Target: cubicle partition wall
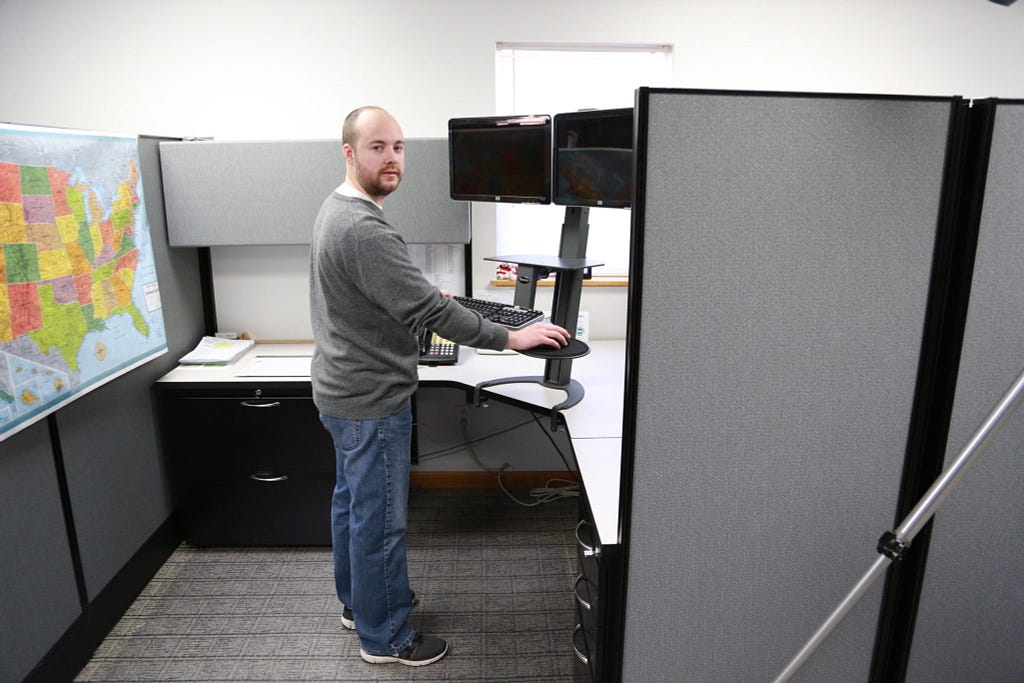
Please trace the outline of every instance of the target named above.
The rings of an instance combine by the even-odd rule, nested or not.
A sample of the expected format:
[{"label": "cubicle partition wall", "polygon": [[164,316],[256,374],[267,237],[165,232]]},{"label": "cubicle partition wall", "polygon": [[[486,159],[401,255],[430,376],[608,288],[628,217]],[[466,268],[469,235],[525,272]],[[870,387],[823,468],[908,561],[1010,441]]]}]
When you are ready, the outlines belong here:
[{"label": "cubicle partition wall", "polygon": [[[976,461],[935,517],[906,679],[914,682],[955,681],[1024,681],[1024,662],[1019,641],[1024,630],[1024,590],[1021,585],[1024,574],[1024,447],[1024,411],[1018,409]],[[996,102],[991,135],[991,146],[962,353],[946,453],[948,461],[953,459],[1024,367],[1024,169],[1024,101]]]},{"label": "cubicle partition wall", "polygon": [[[165,142],[160,146],[171,246],[270,245],[309,245],[315,218],[324,199],[345,179],[345,162],[341,140],[318,140]],[[449,200],[447,139],[415,138],[406,140],[406,169],[400,190],[386,200],[384,212],[392,224],[409,243],[470,243],[469,203]]]},{"label": "cubicle partition wall", "polygon": [[79,616],[82,609],[71,546],[66,529],[60,478],[56,473],[48,420],[32,424],[4,441],[0,469],[0,541],[4,550],[4,561],[0,563],[0,583],[3,587],[3,606],[0,616],[0,681],[21,681]]},{"label": "cubicle partition wall", "polygon": [[[216,308],[219,255],[215,249],[309,245],[315,219],[325,198],[345,180],[345,162],[341,139],[218,141],[210,140],[168,141],[159,145],[171,246],[198,247],[204,262],[204,305],[207,335],[220,330]],[[470,204],[449,199],[447,139],[441,138],[414,138],[406,140],[406,165],[402,185],[384,204],[384,214],[409,245],[414,261],[430,275],[436,267],[446,279],[444,287],[457,294],[472,295],[469,241],[471,237]],[[254,291],[241,290],[258,302],[264,281],[248,283]],[[258,318],[274,313],[257,306],[245,315]],[[231,321],[248,330],[253,321]],[[277,296],[272,287],[265,293]],[[432,245],[444,245],[437,252]]]},{"label": "cubicle partition wall", "polygon": [[[128,373],[123,379],[106,385],[68,405],[56,414],[82,560],[84,585],[91,601],[175,509],[167,465],[157,445],[157,417],[152,387],[156,380],[177,365],[177,360],[195,345],[196,339],[202,334],[201,297],[196,250],[170,248],[164,211],[165,195],[161,181],[159,148],[167,138],[139,137],[139,160],[167,338],[167,354]],[[96,419],[102,415],[117,415],[116,422]]]},{"label": "cubicle partition wall", "polygon": [[0,570],[4,598],[0,616],[0,681],[49,681],[71,680],[181,539],[172,522],[173,502],[167,468],[156,432],[156,411],[152,388],[154,381],[172,368],[203,331],[196,249],[169,249],[164,214],[157,137],[144,136],[139,138],[139,161],[169,351],[90,392],[4,442],[0,470],[0,543],[6,552]]},{"label": "cubicle partition wall", "polygon": [[[953,225],[943,193],[958,177],[950,166],[965,106],[958,98],[778,94],[641,89],[637,98],[637,159],[624,436],[622,523],[627,575],[621,680],[766,681],[777,675],[875,559],[875,542],[892,525],[916,408],[924,400],[919,375],[932,354],[929,335],[941,333],[934,311],[946,285],[939,251]],[[862,681],[869,679],[882,591],[877,585],[798,674],[795,680]]]}]

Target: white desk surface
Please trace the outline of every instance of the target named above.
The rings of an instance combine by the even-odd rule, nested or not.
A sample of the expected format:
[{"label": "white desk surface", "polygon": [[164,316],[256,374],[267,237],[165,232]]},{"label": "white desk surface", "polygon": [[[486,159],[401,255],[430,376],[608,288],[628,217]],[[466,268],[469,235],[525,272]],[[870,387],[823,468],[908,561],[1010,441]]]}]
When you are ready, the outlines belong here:
[{"label": "white desk surface", "polygon": [[[571,376],[584,388],[584,399],[578,404],[563,412],[602,544],[617,543],[625,359],[624,342],[619,340],[589,342],[591,353],[573,361]],[[256,364],[264,363],[267,356],[296,357],[299,367],[303,368],[302,359],[312,355],[313,343],[258,343],[236,363],[226,366],[179,366],[161,378],[158,382],[214,382],[303,381],[309,379],[307,364],[304,374],[267,376],[250,374]],[[463,346],[457,366],[420,366],[419,377],[423,384],[457,383],[471,388],[482,382],[507,377],[543,375],[545,361],[517,354],[484,354]],[[486,391],[549,410],[565,399],[565,392],[530,383],[489,386]]]}]

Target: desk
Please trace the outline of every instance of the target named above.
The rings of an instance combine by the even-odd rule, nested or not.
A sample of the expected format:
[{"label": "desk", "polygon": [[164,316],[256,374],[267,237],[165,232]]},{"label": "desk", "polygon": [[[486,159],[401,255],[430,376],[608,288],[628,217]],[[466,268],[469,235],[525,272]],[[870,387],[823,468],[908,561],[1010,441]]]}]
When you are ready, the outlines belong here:
[{"label": "desk", "polygon": [[[573,361],[572,375],[585,389],[584,399],[577,405],[562,411],[594,518],[599,541],[604,544],[616,544],[618,539],[618,508],[623,405],[624,344],[622,340],[590,342],[591,354]],[[161,388],[183,389],[259,385],[263,387],[309,385],[308,372],[290,377],[249,375],[259,356],[312,356],[313,343],[260,343],[231,366],[179,366],[157,381]],[[450,366],[420,367],[419,375],[422,386],[452,386],[472,390],[478,383],[503,377],[542,374],[544,361],[516,354],[485,354],[463,346],[458,364]],[[509,384],[489,387],[481,395],[503,398],[547,411],[564,399],[564,392],[535,384]]]},{"label": "desk", "polygon": [[[231,366],[179,366],[157,381],[161,394],[178,398],[177,419],[190,425],[187,429],[172,425],[172,457],[192,461],[188,474],[205,492],[192,515],[193,535],[216,544],[228,527],[232,544],[255,545],[300,539],[319,525],[311,520],[326,519],[328,505],[333,479],[333,452],[326,431],[319,427],[312,403],[308,361],[314,345],[308,344],[258,344]],[[578,622],[570,643],[577,657],[577,680],[603,682],[618,634],[615,616],[621,613],[621,588],[624,574],[618,536],[618,516],[623,413],[625,353],[623,340],[591,342],[591,353],[572,362],[572,377],[585,389],[583,400],[561,411],[578,465],[582,491],[580,524],[576,528],[580,574],[573,587]],[[472,393],[478,384],[502,378],[543,375],[544,361],[517,354],[489,354],[463,347],[457,365],[419,367],[420,386],[458,387]],[[480,392],[480,399],[500,400],[547,412],[565,400],[565,392],[534,383],[493,384]],[[243,439],[252,443],[252,452],[279,450],[289,461],[288,476],[275,478],[275,463],[254,464],[255,455],[225,456],[224,451],[240,451]],[[235,441],[216,436],[224,424],[234,425]],[[224,471],[210,471],[207,460],[220,458],[226,462]],[[251,410],[245,404],[274,403],[274,411]],[[277,356],[280,372],[267,368],[268,356]],[[234,517],[246,519],[245,529],[232,529]],[[258,482],[286,480],[268,487]],[[323,539],[310,539],[310,545],[323,544]]]}]

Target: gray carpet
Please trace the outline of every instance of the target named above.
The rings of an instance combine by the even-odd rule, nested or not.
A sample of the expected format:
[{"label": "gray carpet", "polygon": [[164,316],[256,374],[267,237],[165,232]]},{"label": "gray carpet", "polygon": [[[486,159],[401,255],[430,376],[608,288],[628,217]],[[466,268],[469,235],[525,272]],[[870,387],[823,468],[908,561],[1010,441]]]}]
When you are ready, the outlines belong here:
[{"label": "gray carpet", "polygon": [[[340,624],[340,606],[333,593],[331,554],[328,548],[178,548],[99,647],[76,681],[414,681],[572,681],[571,637],[575,619],[571,588],[575,570],[574,526],[577,519],[577,499],[569,498],[526,509],[512,502],[499,490],[415,489],[411,492],[408,542],[410,580],[420,599],[411,621],[416,629],[448,638],[452,652],[443,660],[423,668],[369,664],[360,660],[358,638]],[[525,493],[515,492],[522,501],[530,500]]]}]

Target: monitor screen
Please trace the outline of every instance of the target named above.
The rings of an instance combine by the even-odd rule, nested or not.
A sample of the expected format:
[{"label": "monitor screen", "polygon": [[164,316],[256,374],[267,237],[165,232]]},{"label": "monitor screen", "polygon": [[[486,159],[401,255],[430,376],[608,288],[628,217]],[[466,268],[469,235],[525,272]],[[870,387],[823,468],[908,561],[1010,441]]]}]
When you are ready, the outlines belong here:
[{"label": "monitor screen", "polygon": [[632,193],[633,123],[633,108],[620,109],[587,111],[559,114],[554,117],[554,158],[553,165],[555,177],[553,200],[558,205],[624,208],[630,206]]},{"label": "monitor screen", "polygon": [[551,117],[546,115],[530,116],[457,118],[449,120],[449,161],[451,198],[455,200],[549,204],[551,200]]}]

